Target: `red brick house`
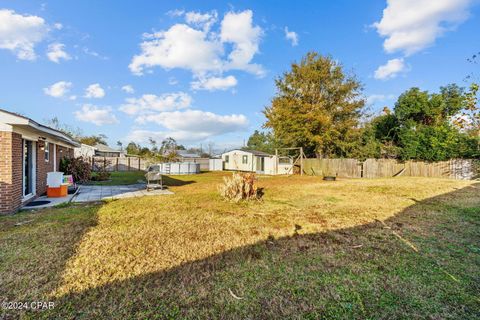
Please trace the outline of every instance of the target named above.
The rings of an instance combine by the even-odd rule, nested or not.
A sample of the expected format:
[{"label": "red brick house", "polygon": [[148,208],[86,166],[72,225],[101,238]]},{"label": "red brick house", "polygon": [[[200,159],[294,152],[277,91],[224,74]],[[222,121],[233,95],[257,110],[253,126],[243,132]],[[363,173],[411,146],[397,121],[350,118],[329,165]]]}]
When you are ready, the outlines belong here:
[{"label": "red brick house", "polygon": [[69,136],[57,130],[40,124],[26,117],[0,109],[0,214],[13,213],[25,204],[46,192],[47,172],[58,171],[60,162],[63,157],[73,157],[73,148],[80,145]]}]

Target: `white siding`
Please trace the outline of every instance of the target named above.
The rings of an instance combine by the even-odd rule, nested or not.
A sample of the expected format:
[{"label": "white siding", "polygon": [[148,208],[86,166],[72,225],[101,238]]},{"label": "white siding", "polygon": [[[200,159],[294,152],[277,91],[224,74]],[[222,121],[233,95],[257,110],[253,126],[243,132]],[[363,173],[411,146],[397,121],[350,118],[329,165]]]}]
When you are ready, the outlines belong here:
[{"label": "white siding", "polygon": [[74,148],[74,156],[77,157],[90,158],[94,156],[95,154],[95,148],[91,146],[83,144],[80,145],[82,146],[78,148]]},{"label": "white siding", "polygon": [[277,174],[279,175],[288,174],[293,174],[293,165],[291,164],[278,164],[278,170]]},{"label": "white siding", "polygon": [[[253,154],[244,151],[238,150],[232,150],[232,151],[222,154],[222,159],[225,164],[225,170],[250,171],[255,171],[255,165],[254,158]],[[245,155],[247,158],[247,163],[243,163],[243,158]],[[228,156],[228,163],[226,160]]]},{"label": "white siding", "polygon": [[[245,171],[252,172],[260,172],[260,167],[256,165],[259,164],[261,158],[265,159],[264,160],[264,169],[263,174],[271,175],[284,174],[292,174],[292,164],[277,164],[276,156],[256,156],[251,153],[240,150],[234,150],[222,154],[222,159],[224,162],[224,166],[225,170]],[[245,165],[242,160],[243,156],[247,156],[247,162]],[[226,162],[227,156],[229,161]]]},{"label": "white siding", "polygon": [[222,171],[223,169],[223,160],[221,159],[209,159],[209,171]]},{"label": "white siding", "polygon": [[265,160],[264,170],[264,174],[270,175],[274,175],[275,173],[275,157],[273,156],[271,157],[266,157]]}]

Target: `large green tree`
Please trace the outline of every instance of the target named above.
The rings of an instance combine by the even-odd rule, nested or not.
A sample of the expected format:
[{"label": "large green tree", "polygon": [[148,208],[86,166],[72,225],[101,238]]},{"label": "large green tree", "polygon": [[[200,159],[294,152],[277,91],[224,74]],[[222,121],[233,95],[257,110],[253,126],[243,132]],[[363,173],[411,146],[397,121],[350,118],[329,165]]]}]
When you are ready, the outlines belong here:
[{"label": "large green tree", "polygon": [[478,156],[478,148],[475,143],[475,138],[470,136],[454,125],[454,119],[468,107],[468,95],[458,85],[452,84],[440,88],[439,93],[430,93],[426,91],[422,91],[418,88],[412,88],[400,95],[395,105],[393,113],[386,112],[382,115],[375,118],[371,123],[372,129],[376,138],[381,144],[381,156],[386,157],[397,157],[405,160],[412,159],[436,161],[459,157],[473,157]]},{"label": "large green tree", "polygon": [[358,133],[357,129],[365,102],[362,93],[362,86],[355,76],[346,74],[341,65],[335,60],[327,56],[322,56],[315,52],[310,52],[298,63],[293,63],[290,70],[275,80],[277,92],[270,105],[265,108],[264,113],[267,119],[264,126],[271,129],[275,138],[283,145],[293,147],[302,146],[308,156],[326,157],[343,156],[348,155],[354,141],[358,139]]},{"label": "large green tree", "polygon": [[464,90],[455,84],[451,84],[440,88],[440,92],[431,94],[426,91],[422,91],[418,88],[414,87],[401,94],[395,105],[394,114],[400,122],[405,125],[411,124],[434,125],[439,125],[444,123],[463,109],[465,105],[465,95]]},{"label": "large green tree", "polygon": [[275,139],[271,132],[263,132],[256,129],[253,134],[249,138],[246,146],[244,149],[256,150],[261,151],[272,154],[275,152],[275,148],[280,147],[280,144]]},{"label": "large green tree", "polygon": [[475,137],[480,137],[480,108],[478,104],[479,98],[478,100],[479,85],[476,83],[471,83],[469,90],[466,94],[465,104],[465,108],[454,118],[454,122],[457,126],[471,135]]},{"label": "large green tree", "polygon": [[94,135],[77,137],[77,140],[82,143],[88,145],[93,146],[97,144],[102,144],[107,145],[106,138],[107,140],[107,136],[104,134],[97,134],[99,135]]}]

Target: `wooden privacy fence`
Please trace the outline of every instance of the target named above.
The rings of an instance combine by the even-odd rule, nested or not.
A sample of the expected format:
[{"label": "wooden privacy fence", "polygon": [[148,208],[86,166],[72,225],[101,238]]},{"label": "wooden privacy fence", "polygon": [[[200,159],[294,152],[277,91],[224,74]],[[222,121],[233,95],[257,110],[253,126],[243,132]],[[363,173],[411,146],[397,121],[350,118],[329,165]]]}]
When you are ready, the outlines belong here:
[{"label": "wooden privacy fence", "polygon": [[96,171],[100,168],[106,168],[107,171],[132,171],[145,170],[148,166],[147,161],[144,159],[136,157],[91,157],[92,171]]},{"label": "wooden privacy fence", "polygon": [[479,178],[480,172],[479,160],[465,159],[455,159],[447,161],[436,162],[408,161],[403,162],[391,159],[368,159],[364,161],[360,161],[355,159],[306,159],[304,162],[304,172],[309,175],[317,175],[321,176],[330,175],[347,178],[375,178],[401,176],[434,177],[439,177],[455,179],[462,179],[466,180]]},{"label": "wooden privacy fence", "polygon": [[357,178],[361,177],[361,166],[359,161],[355,159],[313,159],[304,159],[304,173],[308,175],[329,176],[333,176],[338,175],[339,177],[352,178]]},{"label": "wooden privacy fence", "polygon": [[[151,163],[152,162],[142,158],[134,157],[92,157],[91,160],[92,170],[96,171],[100,168],[105,167],[107,171],[131,171],[146,170]],[[209,170],[209,158],[183,158],[178,160],[182,162],[191,162],[200,163],[200,170]]]}]

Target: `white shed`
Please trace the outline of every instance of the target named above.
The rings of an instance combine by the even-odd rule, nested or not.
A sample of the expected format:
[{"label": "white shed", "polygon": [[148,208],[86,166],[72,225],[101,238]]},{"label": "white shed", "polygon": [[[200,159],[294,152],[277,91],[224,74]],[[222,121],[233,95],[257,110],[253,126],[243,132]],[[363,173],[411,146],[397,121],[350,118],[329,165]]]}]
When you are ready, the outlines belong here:
[{"label": "white shed", "polygon": [[222,154],[223,166],[224,170],[253,172],[270,175],[287,174],[293,174],[293,165],[291,159],[287,158],[282,158],[280,159],[274,155],[259,151],[253,150],[244,150],[236,149]]},{"label": "white shed", "polygon": [[221,158],[212,158],[210,159],[209,160],[209,171],[222,171],[223,169],[223,162]]}]

